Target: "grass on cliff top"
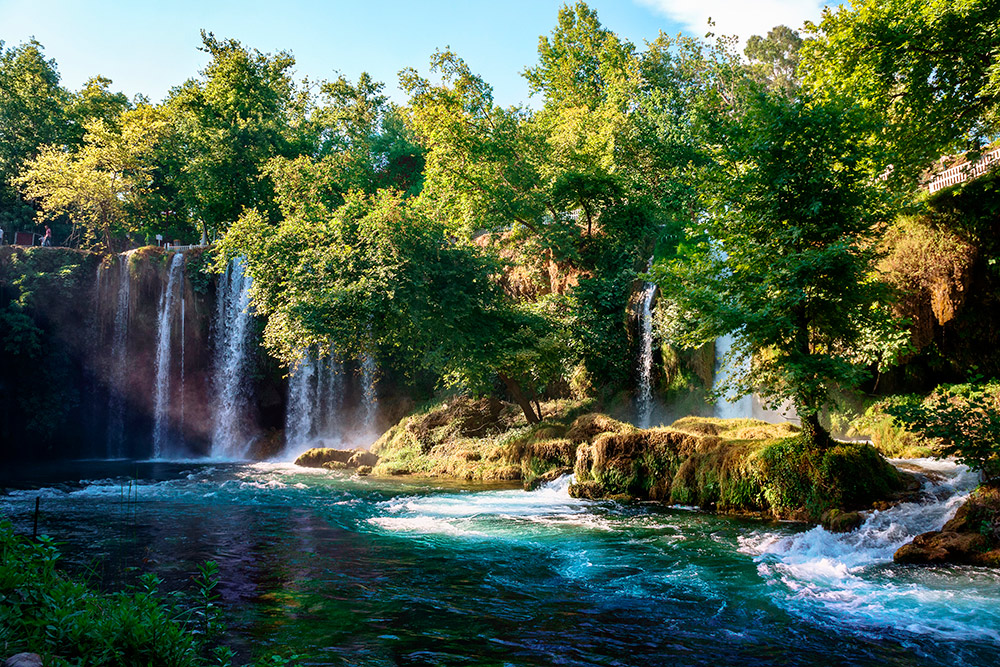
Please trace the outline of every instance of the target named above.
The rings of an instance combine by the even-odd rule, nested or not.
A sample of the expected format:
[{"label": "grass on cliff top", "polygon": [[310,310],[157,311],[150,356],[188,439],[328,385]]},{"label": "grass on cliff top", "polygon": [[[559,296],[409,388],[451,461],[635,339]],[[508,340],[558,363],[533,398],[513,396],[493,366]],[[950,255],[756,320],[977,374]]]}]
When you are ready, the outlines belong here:
[{"label": "grass on cliff top", "polygon": [[[453,397],[427,405],[401,420],[384,434],[371,448],[380,459],[372,473],[376,475],[414,475],[428,477],[451,477],[464,480],[503,481],[529,480],[552,469],[572,467],[575,459],[575,438],[580,438],[583,425],[571,430],[575,419],[593,408],[593,402],[562,399],[541,403],[543,421],[529,426],[520,410],[514,405],[488,399],[474,400],[462,397]],[[591,428],[631,427],[601,415],[601,422]]]}]

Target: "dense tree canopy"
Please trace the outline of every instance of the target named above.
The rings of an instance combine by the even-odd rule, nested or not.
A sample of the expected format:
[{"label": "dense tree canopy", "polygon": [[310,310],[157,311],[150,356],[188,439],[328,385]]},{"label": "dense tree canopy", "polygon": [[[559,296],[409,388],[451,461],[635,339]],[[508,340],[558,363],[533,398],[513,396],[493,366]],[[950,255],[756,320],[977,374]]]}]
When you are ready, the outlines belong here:
[{"label": "dense tree canopy", "polygon": [[149,241],[155,234],[186,242],[219,239],[220,262],[242,256],[254,281],[253,304],[266,321],[266,346],[289,364],[314,345],[346,356],[375,355],[400,372],[475,393],[505,391],[536,421],[538,397],[567,391],[567,377],[584,374],[593,386],[616,390],[632,385],[635,339],[630,334],[630,304],[653,257],[653,275],[679,314],[665,333],[679,344],[696,345],[728,331],[752,365],[737,387],[772,399],[794,398],[812,433],[822,440],[815,418],[833,388],[855,384],[866,366],[889,363],[899,340],[875,266],[876,248],[893,213],[884,205],[885,175],[917,175],[942,151],[981,145],[997,136],[998,8],[986,0],[859,2],[826,14],[804,39],[784,25],[749,40],[742,58],[730,37],[711,42],[663,35],[640,47],[613,33],[583,1],[562,7],[551,33],[540,38],[537,62],[523,72],[538,105],[501,108],[489,84],[449,49],[434,53],[428,74],[409,67],[399,77],[408,102],[390,103],[381,84],[364,73],[356,80],[294,81],[291,53],[263,53],[234,40],[201,34],[208,65],[157,105],[115,93],[112,81],[96,75],[78,92],[62,88],[55,64],[35,41],[0,52],[0,224],[23,230],[47,220],[71,244],[117,250]]},{"label": "dense tree canopy", "polygon": [[814,38],[806,42],[802,59],[806,85],[817,95],[847,96],[884,120],[876,134],[894,147],[896,170],[911,175],[918,174],[945,152],[975,148],[995,139],[1000,131],[1000,6],[992,0],[864,0],[838,10],[825,9],[822,21],[813,28]]}]

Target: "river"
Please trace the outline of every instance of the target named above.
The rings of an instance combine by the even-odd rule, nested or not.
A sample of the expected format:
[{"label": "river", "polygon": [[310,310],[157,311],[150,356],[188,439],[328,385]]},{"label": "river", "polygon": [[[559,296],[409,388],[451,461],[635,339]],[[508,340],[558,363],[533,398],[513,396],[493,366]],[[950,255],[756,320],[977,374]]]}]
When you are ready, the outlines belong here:
[{"label": "river", "polygon": [[567,494],[568,478],[532,492],[511,488],[365,478],[277,463],[83,461],[7,468],[0,475],[0,513],[10,517],[19,531],[31,532],[35,499],[41,497],[40,530],[62,543],[67,567],[107,586],[119,585],[140,571],[156,571],[169,587],[188,589],[197,564],[209,558],[218,562],[230,641],[242,656],[290,648],[308,664],[367,665],[507,664],[514,665],[994,665],[1000,646],[1000,572],[983,568],[896,566],[891,553],[911,535],[942,525],[974,483],[965,468],[946,462],[921,461],[941,476],[924,501],[873,514],[859,531],[843,536],[800,525],[728,518],[686,509],[575,500]]}]

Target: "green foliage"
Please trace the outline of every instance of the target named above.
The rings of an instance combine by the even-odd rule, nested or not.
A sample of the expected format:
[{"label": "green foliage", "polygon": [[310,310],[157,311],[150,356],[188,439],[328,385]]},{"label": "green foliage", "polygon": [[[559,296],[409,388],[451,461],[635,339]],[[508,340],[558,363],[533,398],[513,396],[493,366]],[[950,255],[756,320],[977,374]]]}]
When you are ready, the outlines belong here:
[{"label": "green foliage", "polygon": [[[191,602],[176,593],[159,593],[160,579],[153,573],[143,574],[136,585],[119,592],[98,592],[64,574],[58,567],[59,550],[50,538],[42,537],[35,541],[16,535],[9,521],[0,524],[0,649],[6,656],[21,652],[38,652],[48,665],[127,665],[146,664],[192,667],[212,664],[231,665],[234,654],[228,648],[211,645],[210,634],[222,630],[217,602],[218,568],[212,561],[201,565],[195,578],[196,598]],[[274,656],[256,664],[270,665],[288,664],[288,660]]]},{"label": "green foliage", "polygon": [[726,333],[735,333],[737,354],[744,359],[756,355],[750,368],[727,389],[743,395],[755,391],[773,405],[792,397],[805,426],[823,443],[825,436],[816,418],[835,386],[854,386],[864,374],[864,365],[878,359],[858,358],[866,339],[887,340],[897,327],[883,307],[884,286],[871,278],[878,255],[875,239],[883,207],[874,183],[880,163],[864,140],[865,117],[851,106],[751,92],[745,100],[745,110],[715,134],[717,168],[710,172],[705,192],[710,204],[707,214],[690,227],[690,240],[681,244],[674,259],[656,264],[653,271],[665,296],[676,304],[681,316],[671,337],[687,347],[697,347]]},{"label": "green foliage", "polygon": [[59,75],[53,60],[45,58],[42,45],[34,40],[16,47],[4,49],[4,44],[0,40],[0,136],[4,137],[0,145],[0,226],[8,233],[13,229],[24,229],[29,225],[34,212],[11,185],[11,181],[19,172],[25,161],[34,157],[42,146],[62,142],[67,124],[66,107],[69,102],[69,93],[59,85]]},{"label": "green foliage", "polygon": [[802,87],[797,75],[800,58],[800,51],[803,41],[797,32],[784,25],[779,25],[770,30],[765,38],[754,34],[749,38],[744,52],[751,64],[750,68],[751,76],[758,82],[773,90],[780,91],[792,99]]},{"label": "green foliage", "polygon": [[911,399],[886,406],[885,411],[903,423],[907,428],[928,438],[935,438],[941,441],[940,456],[953,456],[974,470],[981,471],[985,480],[990,483],[1000,480],[1000,395],[1000,384],[994,383],[983,384],[942,385],[922,401]]},{"label": "green foliage", "polygon": [[834,11],[826,7],[821,23],[811,28],[816,38],[808,41],[803,50],[803,69],[806,86],[818,96],[848,96],[882,118],[882,124],[874,136],[893,149],[895,173],[915,178],[942,154],[960,149],[977,148],[996,137],[1000,124],[1000,7],[993,0],[860,0]]},{"label": "green foliage", "polygon": [[73,235],[84,248],[99,244],[109,251],[116,249],[114,239],[138,230],[135,219],[131,214],[139,206],[151,177],[153,165],[150,159],[166,129],[166,122],[159,110],[148,106],[141,106],[117,117],[118,128],[100,120],[87,123],[83,146],[75,153],[68,153],[63,147],[54,145],[43,148],[38,156],[26,162],[23,173],[13,181],[21,190],[24,197],[39,204],[41,220],[68,219],[73,227]]},{"label": "green foliage", "polygon": [[833,508],[862,508],[877,500],[886,498],[901,488],[901,481],[898,473],[870,445],[841,443],[825,449],[816,449],[808,439],[798,437],[773,442],[759,451],[754,466],[756,475],[761,482],[764,496],[770,505],[781,510],[804,508],[815,521],[825,510]]}]

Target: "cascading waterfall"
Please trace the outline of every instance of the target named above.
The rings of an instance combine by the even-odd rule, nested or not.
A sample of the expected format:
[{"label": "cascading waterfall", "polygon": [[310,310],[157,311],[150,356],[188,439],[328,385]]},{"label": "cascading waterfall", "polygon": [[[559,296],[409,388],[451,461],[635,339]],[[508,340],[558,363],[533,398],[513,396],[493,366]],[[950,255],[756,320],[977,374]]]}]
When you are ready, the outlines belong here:
[{"label": "cascading waterfall", "polygon": [[[741,374],[749,370],[749,359],[740,359],[740,365],[734,367],[731,353],[735,339],[730,333],[716,340],[715,367],[715,376],[712,389],[717,392],[728,382],[731,377]],[[714,417],[727,419],[748,418],[753,417],[753,401],[752,396],[746,395],[732,400],[725,396],[721,396],[716,402],[714,408]]]},{"label": "cascading waterfall", "polygon": [[181,431],[183,432],[185,421],[185,366],[186,362],[185,355],[185,312],[186,301],[183,288],[181,298],[180,321],[180,341],[181,345],[180,364],[180,415],[179,420]]},{"label": "cascading waterfall", "polygon": [[157,333],[156,372],[154,392],[153,458],[160,459],[166,454],[168,449],[170,366],[173,311],[178,282],[183,285],[183,268],[185,259],[183,253],[174,253],[169,269],[167,287],[161,295]]},{"label": "cascading waterfall", "polygon": [[360,359],[362,390],[362,402],[363,436],[367,439],[373,438],[376,433],[377,403],[376,373],[377,369],[374,357],[369,354],[363,354]]},{"label": "cascading waterfall", "polygon": [[646,282],[644,288],[642,306],[639,323],[640,329],[639,381],[637,400],[637,425],[641,428],[649,428],[651,424],[652,406],[652,375],[653,341],[652,310],[656,292],[656,284]]},{"label": "cascading waterfall", "polygon": [[327,438],[342,438],[341,412],[343,405],[344,394],[343,371],[342,364],[337,360],[332,349],[320,368],[317,391],[321,410],[322,420],[318,432]]},{"label": "cascading waterfall", "polygon": [[298,453],[320,440],[326,446],[337,446],[343,442],[343,403],[344,397],[343,368],[331,351],[324,359],[312,351],[305,352],[290,376],[286,424],[286,454]]},{"label": "cascading waterfall", "polygon": [[302,449],[312,441],[314,428],[313,423],[313,416],[316,402],[315,397],[316,390],[314,381],[316,373],[316,362],[312,353],[305,353],[299,363],[291,374],[289,380],[289,391],[287,408],[285,433],[286,437],[286,448],[293,450]]},{"label": "cascading waterfall", "polygon": [[130,292],[130,276],[128,255],[119,255],[119,273],[116,306],[110,352],[111,363],[106,452],[108,458],[121,458],[124,453],[124,429],[125,413],[126,373],[128,366],[128,335]]},{"label": "cascading waterfall", "polygon": [[242,427],[249,400],[246,394],[249,344],[252,331],[249,292],[253,281],[245,272],[245,263],[238,257],[230,263],[218,286],[218,300],[214,327],[216,339],[214,371],[213,379],[216,396],[211,447],[211,456],[219,458],[243,458],[250,440]]}]

